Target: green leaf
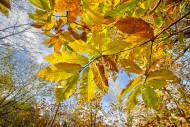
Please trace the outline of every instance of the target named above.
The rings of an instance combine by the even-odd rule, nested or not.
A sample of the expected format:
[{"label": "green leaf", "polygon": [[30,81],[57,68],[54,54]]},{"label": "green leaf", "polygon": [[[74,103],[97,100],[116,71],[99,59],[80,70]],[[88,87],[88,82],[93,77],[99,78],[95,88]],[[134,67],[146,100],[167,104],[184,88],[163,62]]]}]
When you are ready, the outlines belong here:
[{"label": "green leaf", "polygon": [[163,70],[158,70],[151,72],[150,73],[148,76],[147,81],[154,79],[163,80],[168,80],[177,81],[178,79],[171,71],[166,69],[161,69]]},{"label": "green leaf", "polygon": [[54,26],[55,25],[55,21],[54,16],[50,15],[49,17],[48,15],[46,22],[45,21],[46,25],[45,23],[46,32],[47,31],[51,30]]},{"label": "green leaf", "polygon": [[128,11],[132,9],[136,6],[137,6],[140,1],[141,3],[141,0],[130,0],[130,2],[126,2],[126,3],[117,7],[116,9],[106,12],[105,16],[113,16],[111,17],[119,16],[124,15],[122,14],[126,11]]},{"label": "green leaf", "polygon": [[80,85],[80,90],[79,88],[80,92],[81,100],[86,102],[90,102],[94,97],[95,99],[96,89],[97,89],[96,84],[94,80],[94,76],[91,69],[90,68],[86,68],[83,73],[82,77],[82,81]]},{"label": "green leaf", "polygon": [[134,88],[141,82],[142,78],[140,75],[139,77],[135,78],[129,82],[130,83],[126,86],[127,87],[123,89],[118,97],[118,100],[120,100],[130,91]]},{"label": "green leaf", "polygon": [[57,63],[59,64],[52,65],[43,69],[36,74],[36,76],[38,76],[44,79],[51,81],[58,81],[65,80],[69,78],[80,71],[81,67],[79,64],[75,64],[61,63]]},{"label": "green leaf", "polygon": [[154,88],[155,89],[161,89],[163,87],[167,86],[167,82],[163,80],[159,80],[153,79],[154,80],[150,80],[146,82],[146,84]]},{"label": "green leaf", "polygon": [[74,51],[78,52],[87,53],[92,56],[94,56],[98,54],[100,54],[98,50],[92,46],[88,44],[81,40],[77,40],[71,43],[69,43],[69,45]]},{"label": "green leaf", "polygon": [[123,41],[113,41],[109,43],[105,46],[105,48],[102,52],[103,55],[111,55],[119,52],[123,50],[128,46],[129,46],[129,44]]},{"label": "green leaf", "polygon": [[159,105],[158,101],[159,99],[156,94],[153,88],[152,89],[149,85],[145,85],[143,89],[142,94],[143,100],[147,106],[156,110],[157,109]]},{"label": "green leaf", "polygon": [[138,103],[138,96],[140,95],[142,87],[141,83],[139,86],[138,84],[129,96],[126,103],[126,109],[130,112]]},{"label": "green leaf", "polygon": [[121,59],[119,62],[124,69],[129,72],[140,74],[144,73],[143,72],[143,71],[137,64],[132,61],[128,59]]},{"label": "green leaf", "polygon": [[59,103],[64,101],[70,97],[73,93],[77,85],[77,82],[79,78],[79,74],[76,74],[74,75],[68,79],[67,83],[66,84],[61,86],[61,88],[56,88],[54,89],[55,91],[56,102]]},{"label": "green leaf", "polygon": [[48,16],[50,15],[50,13],[46,11],[38,9],[35,11],[35,14],[32,13],[28,13],[29,18],[33,19],[34,20],[42,21],[46,21]]},{"label": "green leaf", "polygon": [[49,11],[51,10],[50,5],[50,4],[49,0],[29,0],[29,2],[30,2],[39,8],[42,9]]},{"label": "green leaf", "polygon": [[48,38],[41,43],[43,44],[48,44],[50,42],[51,38]]},{"label": "green leaf", "polygon": [[88,63],[88,58],[87,58],[84,56],[74,53],[76,52],[71,52],[61,51],[63,52],[54,53],[46,57],[45,59],[52,64],[63,63],[73,63],[77,64],[84,65]]},{"label": "green leaf", "polygon": [[91,64],[91,68],[94,76],[94,80],[101,91],[106,92],[107,94],[108,90],[108,82],[107,77],[106,77],[104,68],[102,64],[103,63],[98,63],[94,62]]}]

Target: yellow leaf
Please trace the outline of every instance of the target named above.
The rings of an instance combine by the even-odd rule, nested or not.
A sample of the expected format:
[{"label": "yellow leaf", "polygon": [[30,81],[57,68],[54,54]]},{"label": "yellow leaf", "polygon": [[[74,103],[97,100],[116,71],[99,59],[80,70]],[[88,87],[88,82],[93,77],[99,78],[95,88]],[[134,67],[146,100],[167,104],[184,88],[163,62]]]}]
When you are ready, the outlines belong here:
[{"label": "yellow leaf", "polygon": [[100,54],[99,51],[92,46],[88,44],[81,40],[77,40],[71,43],[69,43],[69,45],[74,51],[79,52],[88,53],[90,55],[94,56],[98,54]]},{"label": "yellow leaf", "polygon": [[59,88],[55,88],[54,90],[55,92],[56,102],[59,103],[64,101],[70,97],[73,93],[77,85],[77,82],[79,78],[79,74],[76,74],[74,75],[70,78],[68,79],[67,83],[63,85]]},{"label": "yellow leaf", "polygon": [[65,80],[69,78],[80,71],[81,67],[80,65],[76,64],[61,63],[57,63],[59,64],[52,65],[43,69],[36,74],[36,76],[38,76],[44,79],[51,81],[58,81],[56,82],[63,80]]},{"label": "yellow leaf", "polygon": [[141,74],[143,73],[143,70],[134,62],[128,59],[121,59],[119,62],[121,65],[126,71],[134,73]]},{"label": "yellow leaf", "polygon": [[137,85],[131,93],[128,98],[126,102],[126,108],[129,112],[130,111],[138,104],[138,98],[141,92],[142,88],[142,84],[138,85]]},{"label": "yellow leaf", "polygon": [[86,6],[86,13],[87,15],[90,20],[91,21],[96,24],[100,24],[103,23],[104,19],[104,16],[97,4],[86,3],[85,8]]},{"label": "yellow leaf", "polygon": [[52,10],[50,8],[50,4],[49,0],[29,0],[29,1],[39,8],[49,11]]},{"label": "yellow leaf", "polygon": [[29,18],[30,18],[34,20],[41,21],[46,21],[48,16],[49,16],[50,13],[46,11],[40,9],[36,9],[35,13],[34,14],[30,13],[28,13]]},{"label": "yellow leaf", "polygon": [[114,0],[114,7],[119,4],[120,0]]},{"label": "yellow leaf", "polygon": [[55,10],[58,12],[71,11],[76,10],[74,9],[78,8],[78,6],[79,6],[81,1],[79,0],[57,0],[56,2],[56,6]]},{"label": "yellow leaf", "polygon": [[126,17],[126,18],[121,19],[116,22],[115,26],[121,31],[128,34],[135,34],[140,37],[142,38],[146,38],[153,39],[154,37],[154,32],[152,27],[150,27],[149,23],[148,23],[143,20],[139,18],[130,17]]},{"label": "yellow leaf", "polygon": [[109,43],[105,46],[105,48],[102,52],[103,55],[111,55],[119,52],[124,50],[128,45],[129,47],[129,44],[123,41],[113,41]]},{"label": "yellow leaf", "polygon": [[54,53],[46,57],[45,59],[52,64],[63,63],[70,63],[84,65],[88,63],[88,58],[85,57],[81,55],[74,53],[76,52],[71,52],[61,51],[63,52]]},{"label": "yellow leaf", "polygon": [[125,96],[126,96],[127,93],[133,89],[142,81],[142,77],[140,76],[136,78],[135,78],[129,82],[130,83],[125,86],[127,87],[123,89],[118,97],[118,100],[120,100]]},{"label": "yellow leaf", "polygon": [[81,100],[85,102],[89,102],[93,99],[95,98],[96,92],[96,88],[97,90],[96,84],[94,80],[94,76],[91,69],[87,68],[86,68],[83,73],[82,77],[82,81],[80,85],[80,92]]},{"label": "yellow leaf", "polygon": [[164,69],[160,69],[162,70],[158,70],[151,72],[150,73],[148,76],[147,81],[155,79],[162,80],[166,80],[177,81],[178,79],[170,70]]},{"label": "yellow leaf", "polygon": [[94,80],[101,91],[106,92],[107,94],[108,90],[108,82],[107,77],[106,77],[104,68],[102,63],[101,62],[95,63],[97,62],[93,62],[91,65],[91,68],[94,76]]},{"label": "yellow leaf", "polygon": [[0,3],[0,12],[2,12],[7,18],[9,14],[9,12],[8,8],[7,8]]},{"label": "yellow leaf", "polygon": [[47,31],[53,28],[55,24],[54,16],[51,15],[47,17],[46,24],[46,29]]},{"label": "yellow leaf", "polygon": [[57,34],[59,35],[59,39],[63,41],[72,42],[75,40],[72,38],[70,33],[69,32],[61,31]]}]

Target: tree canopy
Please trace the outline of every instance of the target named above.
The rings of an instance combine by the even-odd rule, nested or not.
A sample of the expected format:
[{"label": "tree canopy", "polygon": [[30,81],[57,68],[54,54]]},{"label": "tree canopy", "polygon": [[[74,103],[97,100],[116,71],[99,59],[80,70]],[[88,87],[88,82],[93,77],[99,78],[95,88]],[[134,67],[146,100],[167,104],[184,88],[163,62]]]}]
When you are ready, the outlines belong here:
[{"label": "tree canopy", "polygon": [[[80,101],[90,103],[100,95],[107,95],[109,88],[109,79],[115,79],[121,71],[134,76],[129,82],[117,98],[119,102],[124,100],[127,96],[126,109],[129,113],[139,104],[139,100],[143,100],[144,105],[158,112],[163,105],[167,106],[166,98],[170,98],[174,95],[169,92],[173,88],[180,89],[184,88],[189,90],[189,64],[188,60],[189,56],[190,26],[190,0],[157,0],[154,2],[151,0],[28,0],[35,6],[36,10],[32,12],[28,13],[29,18],[33,20],[32,26],[41,30],[41,34],[45,35],[46,39],[41,43],[51,48],[55,49],[53,53],[44,58],[49,62],[49,66],[39,71],[35,75],[49,81],[56,82],[57,86],[54,90],[57,103],[63,102],[73,95],[76,89],[79,91]],[[9,0],[3,0],[0,5],[1,12],[8,16],[8,10],[10,6]],[[175,102],[176,98],[173,99],[185,120],[190,124],[190,118],[179,106],[182,102]]]},{"label": "tree canopy", "polygon": [[36,75],[47,80],[58,82],[58,86],[55,91],[57,102],[63,101],[70,97],[77,85],[77,82],[80,82],[81,98],[85,97],[84,101],[90,101],[96,94],[97,89],[101,90],[105,95],[108,91],[109,84],[107,78],[118,73],[118,71],[123,70],[127,73],[133,73],[138,75],[136,79],[131,80],[129,84],[122,91],[118,99],[122,99],[128,92],[132,91],[128,98],[126,106],[129,111],[137,104],[139,95],[142,95],[143,99],[147,106],[156,109],[159,104],[159,99],[156,95],[155,89],[161,90],[161,88],[166,87],[168,83],[175,83],[179,82],[179,78],[167,66],[171,66],[175,58],[173,48],[174,43],[177,43],[177,45],[183,47],[184,53],[188,50],[188,40],[185,33],[188,28],[189,10],[189,3],[187,0],[181,1],[159,0],[155,3],[149,0],[142,1],[140,0],[132,0],[128,1],[122,0],[108,0],[104,1],[94,0],[71,0],[67,1],[57,0],[30,0],[37,8],[35,13],[29,13],[29,17],[36,21],[31,26],[41,29],[43,34],[47,35],[49,38],[42,43],[54,48],[54,53],[53,53],[45,58],[51,65],[37,73]]}]

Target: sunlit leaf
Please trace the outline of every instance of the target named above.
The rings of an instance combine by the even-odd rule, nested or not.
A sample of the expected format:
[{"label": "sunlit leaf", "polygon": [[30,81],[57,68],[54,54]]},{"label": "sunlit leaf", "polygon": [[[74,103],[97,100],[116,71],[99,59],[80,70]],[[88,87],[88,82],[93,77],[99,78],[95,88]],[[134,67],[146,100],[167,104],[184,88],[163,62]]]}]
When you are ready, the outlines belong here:
[{"label": "sunlit leaf", "polygon": [[59,52],[62,46],[62,41],[61,43],[60,41],[56,43],[54,47],[54,52]]},{"label": "sunlit leaf", "polygon": [[76,7],[77,9],[80,4],[80,0],[57,0],[56,3],[56,8],[55,8],[57,12],[72,11],[76,9]]},{"label": "sunlit leaf", "polygon": [[79,78],[79,74],[76,74],[74,75],[68,79],[67,83],[60,88],[56,88],[54,89],[55,93],[56,101],[58,103],[62,102],[69,98],[73,93],[77,85],[77,82]]},{"label": "sunlit leaf", "polygon": [[123,41],[113,41],[109,43],[105,46],[105,49],[103,49],[102,54],[105,55],[111,55],[119,52],[123,50],[128,46],[129,46],[129,44]]},{"label": "sunlit leaf", "polygon": [[124,69],[129,72],[140,74],[144,73],[143,72],[143,71],[137,64],[132,61],[128,59],[121,59],[119,62]]},{"label": "sunlit leaf", "polygon": [[123,15],[124,12],[133,8],[138,5],[138,3],[142,0],[130,0],[132,1],[126,2],[126,3],[119,6],[115,9],[110,11],[106,12],[105,16],[111,16],[116,17],[114,16],[119,16]]},{"label": "sunlit leaf", "polygon": [[166,80],[177,81],[178,79],[171,71],[166,69],[161,69],[163,70],[158,70],[151,72],[150,73],[147,79],[147,81],[154,79],[162,80]]},{"label": "sunlit leaf", "polygon": [[51,10],[50,5],[50,4],[49,0],[29,0],[29,1],[39,8],[42,9],[49,11]]},{"label": "sunlit leaf", "polygon": [[72,38],[70,33],[69,32],[61,31],[57,34],[59,34],[59,39],[63,41],[72,42],[75,40]]},{"label": "sunlit leaf", "polygon": [[80,39],[80,34],[77,33],[77,31],[70,27],[69,26],[68,30],[75,39],[78,40]]},{"label": "sunlit leaf", "polygon": [[125,86],[127,87],[123,89],[118,97],[118,100],[120,100],[125,96],[126,96],[127,93],[133,89],[138,85],[139,85],[140,81],[141,83],[142,77],[140,76],[136,78],[135,78],[129,82],[130,83]]},{"label": "sunlit leaf", "polygon": [[47,11],[42,10],[38,9],[36,9],[35,14],[31,13],[28,13],[29,18],[34,19],[32,20],[42,21],[46,21],[49,14],[49,12]]},{"label": "sunlit leaf", "polygon": [[108,91],[108,82],[105,72],[104,68],[101,62],[98,63],[94,62],[91,64],[91,68],[94,76],[94,79],[96,83],[100,90],[107,93]]},{"label": "sunlit leaf", "polygon": [[114,0],[114,7],[119,4],[120,0]]},{"label": "sunlit leaf", "polygon": [[154,33],[153,29],[150,25],[150,24],[139,18],[127,17],[125,18],[123,18],[117,21],[115,25],[119,30],[125,33],[130,34],[134,34],[142,38],[146,38],[153,39],[154,37]]},{"label": "sunlit leaf", "polygon": [[47,31],[53,28],[55,24],[54,18],[55,17],[51,15],[47,17],[46,24],[45,26]]},{"label": "sunlit leaf", "polygon": [[160,89],[166,86],[167,86],[167,82],[163,80],[159,80],[153,79],[154,80],[150,80],[146,82],[146,84],[154,88],[155,89]]},{"label": "sunlit leaf", "polygon": [[84,65],[88,63],[88,59],[84,56],[74,53],[76,52],[71,52],[61,51],[63,52],[54,53],[46,57],[45,59],[52,64],[63,63],[73,63],[77,64]]},{"label": "sunlit leaf", "polygon": [[118,70],[116,62],[109,57],[107,56],[103,56],[103,59],[105,64],[108,68],[109,70],[113,71],[118,72]]},{"label": "sunlit leaf", "polygon": [[83,73],[82,77],[82,81],[80,85],[80,94],[82,101],[89,102],[93,99],[95,98],[96,91],[97,87],[95,82],[94,80],[94,76],[91,69],[90,68],[86,68]]},{"label": "sunlit leaf", "polygon": [[142,96],[144,101],[147,106],[156,110],[157,109],[159,105],[158,101],[159,99],[156,94],[153,88],[152,89],[149,85],[145,85],[142,92]]},{"label": "sunlit leaf", "polygon": [[137,85],[129,96],[126,103],[126,109],[130,112],[138,103],[138,98],[141,92],[142,87],[141,83],[140,85]]},{"label": "sunlit leaf", "polygon": [[75,22],[77,17],[81,10],[81,6],[78,7],[74,10],[69,12],[67,18],[68,18],[67,22],[70,23],[71,23]]},{"label": "sunlit leaf", "polygon": [[65,80],[69,78],[80,71],[81,67],[80,65],[76,64],[61,63],[57,63],[59,64],[52,65],[43,69],[36,74],[36,76],[38,76],[44,79],[51,81],[58,81]]},{"label": "sunlit leaf", "polygon": [[70,47],[77,52],[88,53],[88,54],[93,56],[100,53],[99,52],[99,51],[92,46],[88,44],[81,40],[77,40],[71,43],[69,43],[69,45]]}]

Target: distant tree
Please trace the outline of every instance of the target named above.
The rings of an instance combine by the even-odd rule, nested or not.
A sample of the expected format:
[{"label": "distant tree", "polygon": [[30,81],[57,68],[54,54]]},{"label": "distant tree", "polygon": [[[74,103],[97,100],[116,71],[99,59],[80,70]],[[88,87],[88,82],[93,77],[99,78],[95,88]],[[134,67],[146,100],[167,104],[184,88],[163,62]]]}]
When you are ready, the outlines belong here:
[{"label": "distant tree", "polygon": [[0,65],[0,94],[1,92],[0,99],[0,125],[3,126],[14,126],[12,127],[19,126],[28,126],[28,124],[36,124],[40,116],[40,113],[37,108],[38,104],[38,101],[43,100],[45,94],[51,96],[51,92],[46,91],[51,89],[52,88],[48,86],[48,83],[33,76],[40,67],[39,65],[35,63],[25,56],[25,58],[24,58],[15,52],[15,50],[1,48],[0,51],[0,60],[1,58]]}]

